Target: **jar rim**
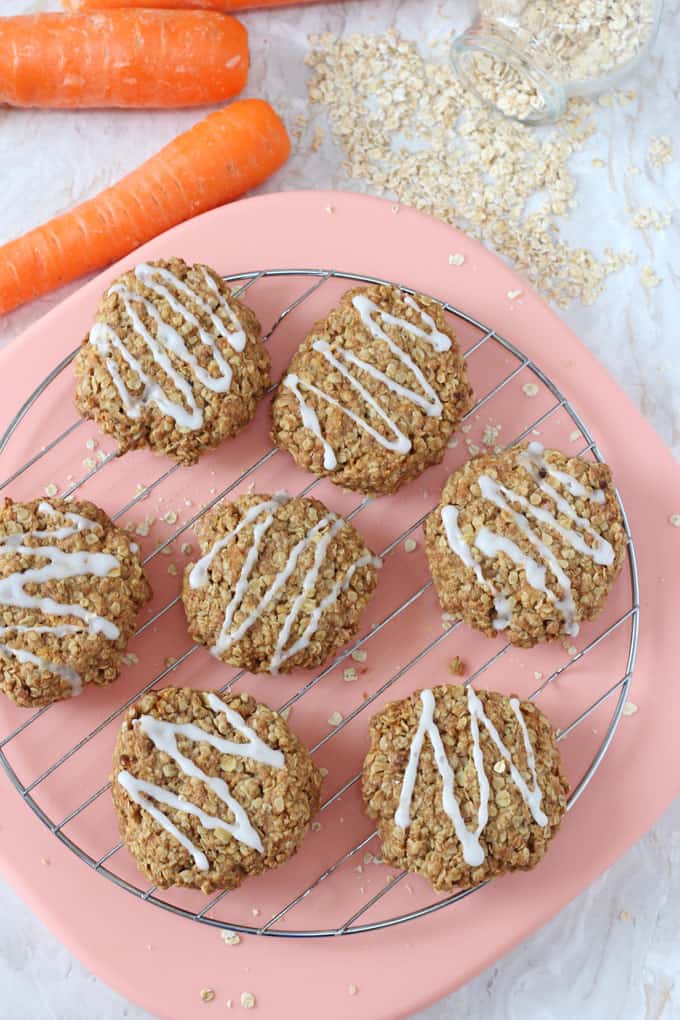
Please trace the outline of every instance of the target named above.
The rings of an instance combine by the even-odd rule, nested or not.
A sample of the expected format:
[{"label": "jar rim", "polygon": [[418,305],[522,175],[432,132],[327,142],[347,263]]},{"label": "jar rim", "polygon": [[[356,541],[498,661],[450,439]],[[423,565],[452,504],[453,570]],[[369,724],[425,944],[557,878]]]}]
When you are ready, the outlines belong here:
[{"label": "jar rim", "polygon": [[[467,86],[480,101],[511,119],[528,124],[542,123],[557,118],[563,113],[566,106],[566,91],[563,85],[537,66],[531,64],[527,57],[526,53],[505,40],[500,40],[487,33],[482,33],[475,29],[470,29],[453,39],[451,46],[451,58],[455,68]],[[529,84],[535,89],[542,101],[542,108],[523,115],[510,113],[503,110],[478,88],[469,67],[469,56],[480,53],[490,56],[512,68]]]}]

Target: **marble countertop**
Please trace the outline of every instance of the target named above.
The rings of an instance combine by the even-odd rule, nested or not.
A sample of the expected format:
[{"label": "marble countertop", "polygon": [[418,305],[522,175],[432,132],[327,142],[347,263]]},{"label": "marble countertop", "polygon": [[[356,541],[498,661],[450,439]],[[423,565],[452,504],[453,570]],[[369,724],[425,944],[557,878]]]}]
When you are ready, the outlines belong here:
[{"label": "marble countertop", "polygon": [[[567,238],[599,251],[608,246],[634,251],[639,261],[610,278],[605,293],[590,307],[575,305],[560,313],[605,365],[675,452],[680,457],[680,360],[678,348],[680,312],[679,213],[671,204],[680,197],[680,132],[677,127],[680,95],[680,64],[677,59],[677,23],[680,0],[666,0],[665,20],[652,56],[631,86],[637,93],[632,103],[596,109],[597,133],[571,164],[578,184],[577,205],[562,227]],[[678,944],[680,905],[680,801],[644,839],[595,884],[548,925],[474,981],[420,1015],[420,1020],[644,1020],[680,1020],[680,954]],[[196,120],[196,111],[68,113],[0,110],[0,243],[110,184]],[[304,56],[308,32],[380,31],[393,24],[407,38],[421,42],[465,24],[473,4],[466,0],[358,0],[299,9],[247,14],[254,63],[249,93],[269,97],[290,123],[306,108]],[[61,946],[0,878],[0,1020],[140,1020],[147,1015],[98,982]],[[301,148],[266,189],[358,187],[341,172],[339,154],[329,140],[313,156]],[[66,291],[38,301],[0,321],[0,345],[7,343],[64,296]],[[669,212],[672,221],[664,231],[634,229],[625,213],[630,202]],[[644,157],[651,135],[672,135],[676,149],[676,161],[660,170],[651,170]],[[55,0],[2,0],[2,14],[59,8]],[[662,280],[655,288],[644,288],[639,273],[648,262]],[[606,181],[592,170],[592,158],[604,154],[610,166]],[[626,173],[631,164],[640,168],[635,176]]]}]

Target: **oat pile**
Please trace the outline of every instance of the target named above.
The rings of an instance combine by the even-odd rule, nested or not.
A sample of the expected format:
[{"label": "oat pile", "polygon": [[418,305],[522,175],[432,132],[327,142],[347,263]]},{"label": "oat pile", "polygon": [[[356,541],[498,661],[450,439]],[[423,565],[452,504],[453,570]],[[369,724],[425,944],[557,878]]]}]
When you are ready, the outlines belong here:
[{"label": "oat pile", "polygon": [[654,0],[581,0],[577,3],[551,0],[491,0],[485,7],[482,18],[494,25],[494,34],[503,38],[505,24],[509,41],[532,41],[541,59],[541,65],[559,80],[569,81],[594,79],[608,74],[635,59],[650,37],[654,22]]},{"label": "oat pile", "polygon": [[353,34],[341,39],[328,34],[312,37],[307,62],[311,70],[308,87],[311,103],[325,107],[334,136],[344,150],[346,174],[376,192],[393,196],[459,227],[509,259],[541,293],[564,308],[574,299],[590,305],[602,291],[607,277],[634,259],[606,248],[602,260],[585,248],[571,246],[560,238],[557,218],[568,213],[574,202],[575,184],[567,162],[595,131],[590,102],[574,98],[556,126],[538,131],[500,116],[467,91],[449,65],[423,59],[415,45],[391,31],[379,36]]}]

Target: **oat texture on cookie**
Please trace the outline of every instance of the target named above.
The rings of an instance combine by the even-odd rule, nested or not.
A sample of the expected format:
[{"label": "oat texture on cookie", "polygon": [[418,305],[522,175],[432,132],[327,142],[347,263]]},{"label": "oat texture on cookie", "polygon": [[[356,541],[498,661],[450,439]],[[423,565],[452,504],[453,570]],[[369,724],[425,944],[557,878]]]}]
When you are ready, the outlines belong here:
[{"label": "oat texture on cookie", "polygon": [[368,815],[376,820],[385,863],[423,875],[437,891],[467,888],[508,871],[532,869],[543,857],[566,809],[568,790],[554,732],[548,720],[532,702],[460,685],[444,685],[417,692],[402,701],[389,703],[370,723],[370,747],[363,766],[363,797]]},{"label": "oat texture on cookie", "polygon": [[0,513],[0,689],[21,707],[41,706],[79,694],[86,684],[106,685],[117,678],[128,641],[134,631],[138,612],[151,596],[151,589],[143,573],[138,547],[122,529],[116,528],[107,515],[91,503],[47,498],[25,503],[6,502]]},{"label": "oat texture on cookie", "polygon": [[441,608],[491,637],[500,633],[512,643],[527,648],[539,642],[578,635],[580,623],[594,618],[601,610],[622,564],[626,546],[625,532],[609,466],[531,444],[496,453],[488,453],[471,460],[450,477],[443,490],[441,502],[425,523],[426,550]]},{"label": "oat texture on cookie", "polygon": [[421,295],[412,295],[387,284],[349,290],[334,309],[312,329],[293,358],[272,403],[272,439],[289,452],[298,465],[348,488],[375,495],[393,492],[443,458],[448,440],[471,405],[471,391],[459,346],[438,303]]},{"label": "oat texture on cookie", "polygon": [[195,640],[207,645],[218,659],[253,672],[277,673],[315,667],[355,635],[363,611],[376,586],[380,562],[366,546],[358,530],[319,501],[280,493],[272,495],[249,494],[221,505],[203,519],[199,536],[202,557],[186,567],[182,595],[190,631]]},{"label": "oat texture on cookie", "polygon": [[114,752],[112,794],[123,841],[148,879],[163,889],[174,885],[198,888],[207,893],[217,889],[234,889],[247,878],[282,865],[298,850],[313,815],[318,809],[322,777],[308,752],[280,715],[245,693],[234,695],[189,689],[169,688],[148,693],[127,712]]},{"label": "oat texture on cookie", "polygon": [[188,265],[179,258],[140,264],[120,277],[105,292],[97,311],[96,320],[75,361],[76,406],[83,417],[95,420],[101,429],[116,439],[122,452],[144,446],[186,465],[195,463],[202,453],[239,432],[254,416],[259,398],[270,383],[270,359],[261,339],[261,327],[253,311],[235,297],[218,274],[205,265]]}]

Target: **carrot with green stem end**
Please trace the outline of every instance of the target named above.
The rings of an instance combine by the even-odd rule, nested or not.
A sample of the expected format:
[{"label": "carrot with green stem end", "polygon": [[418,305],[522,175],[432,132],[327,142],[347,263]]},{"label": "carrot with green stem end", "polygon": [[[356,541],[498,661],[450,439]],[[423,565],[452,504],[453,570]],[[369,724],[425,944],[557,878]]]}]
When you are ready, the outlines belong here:
[{"label": "carrot with green stem end", "polygon": [[291,144],[282,121],[266,101],[247,98],[211,114],[171,142],[132,173],[97,196],[0,248],[0,315],[119,258],[178,223],[234,199],[264,181],[287,160]]},{"label": "carrot with green stem end", "polygon": [[248,38],[246,28],[235,19],[213,11],[126,10],[122,9],[86,14],[47,13],[0,18],[0,104],[24,107],[84,108],[89,107],[179,107],[207,105],[232,97],[246,85],[248,70]]}]

